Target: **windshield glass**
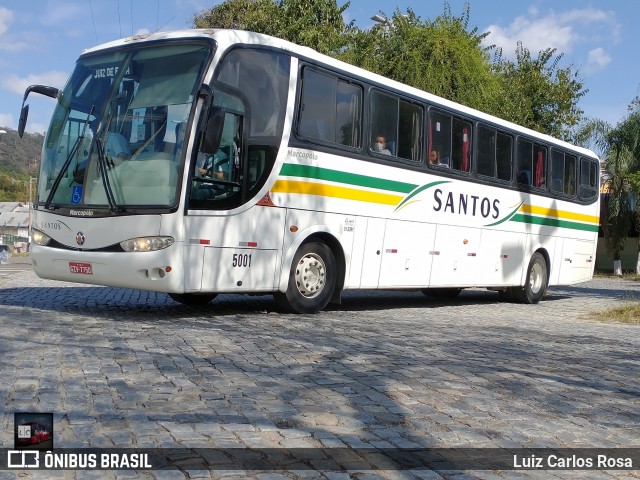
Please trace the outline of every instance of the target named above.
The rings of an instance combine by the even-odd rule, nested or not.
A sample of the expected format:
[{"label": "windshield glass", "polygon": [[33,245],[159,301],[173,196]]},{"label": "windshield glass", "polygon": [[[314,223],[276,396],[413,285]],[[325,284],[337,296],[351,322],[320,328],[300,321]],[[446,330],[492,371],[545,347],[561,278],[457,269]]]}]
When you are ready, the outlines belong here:
[{"label": "windshield glass", "polygon": [[204,69],[211,54],[210,47],[199,44],[179,44],[130,49],[81,58],[78,63],[58,102],[46,139],[39,180],[38,200],[51,206],[92,207],[108,206],[113,210],[136,206],[153,206],[166,207],[175,204],[185,125]]}]

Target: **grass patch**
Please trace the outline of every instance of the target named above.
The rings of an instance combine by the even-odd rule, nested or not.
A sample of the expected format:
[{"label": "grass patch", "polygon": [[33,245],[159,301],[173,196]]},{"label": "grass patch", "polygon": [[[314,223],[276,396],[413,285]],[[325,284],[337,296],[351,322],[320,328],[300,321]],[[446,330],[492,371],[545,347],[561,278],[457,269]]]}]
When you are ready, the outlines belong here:
[{"label": "grass patch", "polygon": [[620,323],[632,325],[640,325],[640,303],[636,303],[621,307],[620,307],[595,314],[597,320],[608,323]]},{"label": "grass patch", "polygon": [[640,281],[640,275],[639,275],[632,271],[627,271],[623,273],[622,277],[614,274],[613,272],[595,271],[594,274],[594,278],[611,278],[627,280],[632,281]]}]

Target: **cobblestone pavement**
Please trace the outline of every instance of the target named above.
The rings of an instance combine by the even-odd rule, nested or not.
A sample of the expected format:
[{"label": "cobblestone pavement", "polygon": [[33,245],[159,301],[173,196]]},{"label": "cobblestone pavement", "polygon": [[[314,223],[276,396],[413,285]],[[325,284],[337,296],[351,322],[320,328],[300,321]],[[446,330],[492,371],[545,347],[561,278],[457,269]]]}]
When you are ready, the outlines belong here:
[{"label": "cobblestone pavement", "polygon": [[[479,290],[464,291],[456,301],[436,301],[416,292],[347,292],[343,305],[315,315],[279,315],[270,296],[220,296],[208,307],[186,307],[173,302],[165,294],[39,280],[30,270],[0,276],[0,406],[0,446],[12,448],[13,411],[54,411],[55,448],[96,447],[284,448],[305,447],[393,448],[444,447],[640,447],[640,327],[595,321],[591,313],[640,299],[640,282],[602,277],[575,287],[553,288],[544,302],[535,306],[498,303],[496,293]],[[362,479],[385,478],[640,478],[638,471],[451,471],[403,470],[333,471],[319,470],[213,471],[200,470],[0,472],[0,478],[252,478],[270,480],[293,478]]]}]

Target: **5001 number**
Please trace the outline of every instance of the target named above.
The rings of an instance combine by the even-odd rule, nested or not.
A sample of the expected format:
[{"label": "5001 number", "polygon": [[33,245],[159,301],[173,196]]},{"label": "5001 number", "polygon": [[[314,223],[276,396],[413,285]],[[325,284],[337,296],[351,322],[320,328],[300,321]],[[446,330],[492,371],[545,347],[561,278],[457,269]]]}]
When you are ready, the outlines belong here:
[{"label": "5001 number", "polygon": [[232,266],[235,267],[245,267],[250,268],[251,266],[252,255],[250,254],[233,254],[232,261]]}]

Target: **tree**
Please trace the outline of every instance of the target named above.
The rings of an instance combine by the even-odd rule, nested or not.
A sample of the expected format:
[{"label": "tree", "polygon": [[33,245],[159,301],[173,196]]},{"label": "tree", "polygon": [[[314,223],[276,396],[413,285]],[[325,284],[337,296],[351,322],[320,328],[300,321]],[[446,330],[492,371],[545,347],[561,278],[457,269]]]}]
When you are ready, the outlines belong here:
[{"label": "tree", "polygon": [[344,49],[349,39],[349,30],[353,28],[353,22],[346,24],[342,15],[349,6],[348,2],[340,8],[335,0],[281,0],[277,2],[270,0],[228,0],[195,16],[193,20],[194,26],[198,28],[232,28],[257,32],[279,37],[297,44],[310,47],[324,54],[335,55]]},{"label": "tree", "polygon": [[490,65],[489,47],[483,47],[482,42],[487,34],[478,34],[476,29],[468,30],[470,10],[467,4],[460,18],[451,13],[449,6],[445,4],[444,12],[433,20],[422,20],[409,8],[405,15],[397,9],[390,20],[381,11],[381,17],[386,19],[386,23],[354,35],[349,49],[342,54],[342,59],[384,76],[457,102],[486,111],[495,111],[499,96],[499,82]]},{"label": "tree", "polygon": [[535,59],[521,43],[517,47],[515,61],[504,59],[500,50],[491,58],[494,47],[483,44],[490,32],[479,33],[477,28],[469,28],[470,6],[466,4],[460,17],[453,14],[445,1],[443,13],[432,19],[421,20],[410,8],[403,14],[397,9],[390,18],[383,12],[379,14],[386,21],[368,30],[360,30],[352,23],[344,23],[343,16],[349,6],[349,1],[340,7],[334,0],[228,0],[195,16],[193,25],[203,28],[236,28],[270,34],[316,50],[414,87],[503,118],[544,133],[570,140],[576,126],[582,121],[583,113],[578,107],[578,100],[587,93],[573,66],[559,67],[562,56],[553,49],[542,50]]},{"label": "tree", "polygon": [[537,131],[567,140],[571,140],[574,128],[580,123],[583,117],[583,112],[578,106],[579,99],[587,93],[581,80],[571,66],[559,68],[563,54],[556,55],[557,49],[547,49],[539,52],[537,58],[533,58],[529,50],[518,41],[515,61],[502,59],[502,52],[498,50],[494,65],[502,85],[501,101],[496,115]]},{"label": "tree", "polygon": [[[637,208],[638,199],[640,199],[640,109],[632,102],[631,106],[632,112],[613,128],[605,122],[598,120],[589,121],[581,130],[579,136],[583,143],[592,142],[601,153],[603,160],[603,169],[606,175],[606,193],[603,198],[601,212],[601,220],[608,249],[613,253],[614,273],[622,276],[621,258],[620,254],[632,226],[640,227],[640,212]],[[639,240],[636,273],[640,274],[640,238]]]},{"label": "tree", "polygon": [[220,28],[235,29],[253,31],[270,35],[274,35],[278,33],[278,27],[277,4],[271,0],[228,0],[207,10],[202,11],[198,14],[194,15],[193,24],[195,28]]}]

